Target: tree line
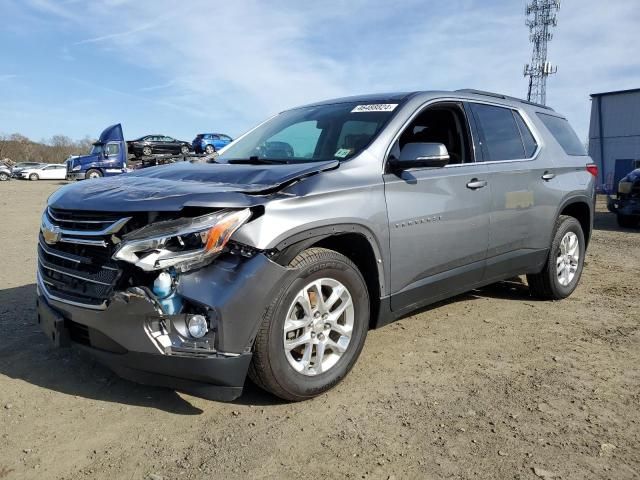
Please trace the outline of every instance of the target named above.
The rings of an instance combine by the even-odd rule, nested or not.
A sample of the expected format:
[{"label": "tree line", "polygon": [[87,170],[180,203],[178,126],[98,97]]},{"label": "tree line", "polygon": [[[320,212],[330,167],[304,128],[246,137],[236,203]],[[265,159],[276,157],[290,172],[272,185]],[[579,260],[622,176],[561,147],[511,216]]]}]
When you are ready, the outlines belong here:
[{"label": "tree line", "polygon": [[22,162],[63,163],[70,155],[78,155],[87,154],[90,150],[94,141],[91,137],[86,137],[80,140],[75,140],[63,135],[55,135],[49,139],[38,142],[32,140],[25,136],[18,133],[8,134],[0,134],[0,162],[8,164],[12,164]]}]

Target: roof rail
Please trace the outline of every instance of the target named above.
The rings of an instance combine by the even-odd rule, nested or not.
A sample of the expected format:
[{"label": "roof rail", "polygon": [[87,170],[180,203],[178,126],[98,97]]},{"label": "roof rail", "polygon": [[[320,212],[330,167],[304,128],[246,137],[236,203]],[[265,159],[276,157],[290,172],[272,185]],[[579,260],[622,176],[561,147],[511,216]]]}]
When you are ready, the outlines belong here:
[{"label": "roof rail", "polygon": [[516,101],[526,104],[549,110],[554,112],[554,109],[548,106],[526,100],[515,97],[505,95],[497,93],[473,89],[460,89],[455,91],[457,92],[473,94],[487,96],[496,98],[505,99]]}]

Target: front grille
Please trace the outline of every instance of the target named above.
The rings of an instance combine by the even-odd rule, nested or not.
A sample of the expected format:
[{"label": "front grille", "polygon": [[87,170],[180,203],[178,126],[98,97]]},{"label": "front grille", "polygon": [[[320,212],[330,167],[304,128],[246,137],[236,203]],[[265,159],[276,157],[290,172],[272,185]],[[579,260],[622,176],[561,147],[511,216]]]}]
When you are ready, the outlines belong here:
[{"label": "front grille", "polygon": [[118,281],[122,275],[122,271],[118,264],[111,259],[115,248],[110,238],[131,219],[121,214],[48,209],[43,223],[47,222],[51,228],[59,230],[59,237],[57,243],[47,244],[42,232],[39,237],[38,254],[40,277],[48,294],[64,302],[83,305],[94,308],[103,308],[110,297]]}]

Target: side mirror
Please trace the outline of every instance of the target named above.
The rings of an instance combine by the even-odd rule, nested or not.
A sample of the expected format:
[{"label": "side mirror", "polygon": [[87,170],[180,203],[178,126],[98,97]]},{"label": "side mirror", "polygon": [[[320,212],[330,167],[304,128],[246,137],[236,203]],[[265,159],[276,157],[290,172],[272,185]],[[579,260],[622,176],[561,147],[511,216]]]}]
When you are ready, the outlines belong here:
[{"label": "side mirror", "polygon": [[449,162],[450,158],[446,146],[440,143],[408,143],[401,150],[399,159],[393,159],[390,163],[392,168],[402,170],[412,168],[440,168],[446,166]]}]

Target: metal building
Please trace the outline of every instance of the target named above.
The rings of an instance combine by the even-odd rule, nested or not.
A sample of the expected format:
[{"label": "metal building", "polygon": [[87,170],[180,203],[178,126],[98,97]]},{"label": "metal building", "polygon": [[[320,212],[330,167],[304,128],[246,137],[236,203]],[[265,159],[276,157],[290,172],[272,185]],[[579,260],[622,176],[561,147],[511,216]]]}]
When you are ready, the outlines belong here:
[{"label": "metal building", "polygon": [[592,103],[589,134],[589,154],[597,164],[599,168],[598,186],[608,193],[614,191],[620,179],[630,171],[636,168],[640,168],[640,88],[636,89],[591,94]]}]

